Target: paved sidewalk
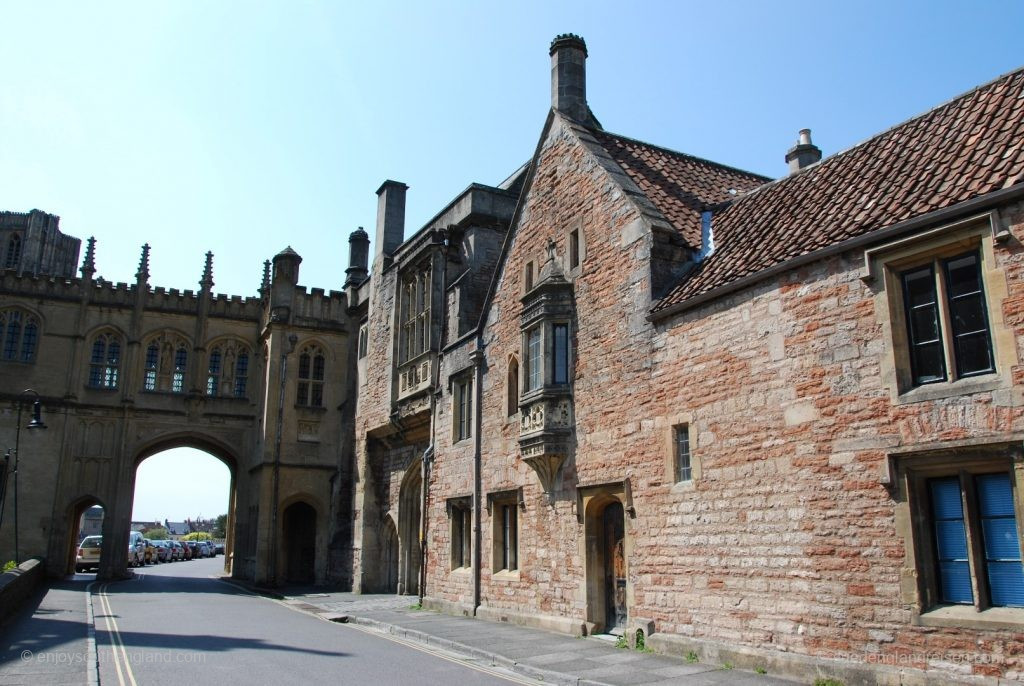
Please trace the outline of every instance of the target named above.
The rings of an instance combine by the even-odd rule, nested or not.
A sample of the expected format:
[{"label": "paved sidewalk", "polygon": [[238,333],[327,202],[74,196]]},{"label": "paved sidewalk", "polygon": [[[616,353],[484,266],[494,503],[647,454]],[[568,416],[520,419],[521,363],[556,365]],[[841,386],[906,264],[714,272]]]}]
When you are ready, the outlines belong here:
[{"label": "paved sidewalk", "polygon": [[611,642],[598,637],[576,638],[540,630],[463,617],[455,617],[410,607],[417,601],[414,596],[364,595],[338,592],[326,593],[306,588],[284,588],[276,592],[287,604],[334,621],[347,621],[393,635],[464,654],[545,682],[554,684],[627,686],[638,684],[665,686],[746,685],[794,684],[799,682],[703,663],[688,663],[681,659],[618,648]]},{"label": "paved sidewalk", "polygon": [[96,684],[95,643],[90,644],[92,619],[88,616],[86,586],[86,581],[66,581],[49,584],[27,600],[23,608],[0,628],[0,683],[6,686],[50,684]]}]

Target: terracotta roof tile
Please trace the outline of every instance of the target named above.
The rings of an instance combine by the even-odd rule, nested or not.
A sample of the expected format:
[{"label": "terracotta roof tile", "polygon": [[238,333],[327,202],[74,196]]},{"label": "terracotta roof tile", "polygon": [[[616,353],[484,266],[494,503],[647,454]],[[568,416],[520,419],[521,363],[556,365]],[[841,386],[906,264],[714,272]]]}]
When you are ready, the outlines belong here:
[{"label": "terracotta roof tile", "polygon": [[616,162],[681,234],[689,246],[698,250],[701,245],[701,213],[710,207],[726,202],[734,197],[730,190],[745,192],[764,184],[769,178],[599,130],[591,130],[592,134]]},{"label": "terracotta roof tile", "polygon": [[800,172],[754,190],[714,216],[712,223],[716,250],[652,309],[657,312],[795,257],[939,209],[948,207],[1024,181],[1024,69],[1011,73]]}]

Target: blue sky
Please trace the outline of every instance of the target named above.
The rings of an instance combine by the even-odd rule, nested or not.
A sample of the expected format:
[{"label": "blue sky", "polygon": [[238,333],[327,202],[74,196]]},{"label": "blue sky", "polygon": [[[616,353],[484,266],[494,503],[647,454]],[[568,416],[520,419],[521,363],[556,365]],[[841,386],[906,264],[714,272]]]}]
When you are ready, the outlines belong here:
[{"label": "blue sky", "polygon": [[[151,244],[151,284],[197,289],[206,250],[214,251],[215,291],[255,296],[264,260],[289,245],[304,257],[300,280],[307,287],[341,288],[347,263],[347,235],[359,225],[374,233],[377,187],[388,178],[408,183],[407,236],[471,182],[497,184],[530,157],[549,107],[549,43],[557,33],[578,32],[588,43],[588,98],[596,116],[611,131],[771,176],[785,174],[784,154],[805,126],[828,156],[1024,64],[1020,38],[1024,7],[1022,2],[595,2],[567,1],[374,3],[269,1],[258,2],[91,3],[7,2],[1,8],[4,98],[0,99],[0,209],[23,211],[38,208],[61,216],[63,231],[81,238],[96,235],[98,274],[112,281],[133,281],[142,242]],[[196,515],[170,502],[143,516],[178,518]],[[203,515],[225,509],[211,502]]]}]

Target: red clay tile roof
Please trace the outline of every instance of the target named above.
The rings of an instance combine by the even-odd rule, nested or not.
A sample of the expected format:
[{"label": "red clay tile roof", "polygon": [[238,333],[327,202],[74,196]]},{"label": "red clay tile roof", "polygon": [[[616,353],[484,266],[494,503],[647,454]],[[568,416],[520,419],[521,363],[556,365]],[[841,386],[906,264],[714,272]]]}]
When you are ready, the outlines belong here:
[{"label": "red clay tile roof", "polygon": [[772,179],[599,130],[591,130],[591,133],[662,214],[666,217],[681,234],[688,245],[695,249],[701,248],[701,213],[711,206],[718,205],[735,197],[730,191],[746,192],[764,184]]},{"label": "red clay tile roof", "polygon": [[868,232],[1024,182],[1024,69],[1020,69],[804,170],[747,194],[712,218],[715,252],[651,309],[655,313],[790,259]]}]

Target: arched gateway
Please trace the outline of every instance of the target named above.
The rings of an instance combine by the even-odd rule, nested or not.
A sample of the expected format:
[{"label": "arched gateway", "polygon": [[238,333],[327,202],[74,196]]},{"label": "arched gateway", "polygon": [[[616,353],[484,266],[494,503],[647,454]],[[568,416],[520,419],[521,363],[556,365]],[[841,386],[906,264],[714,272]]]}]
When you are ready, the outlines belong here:
[{"label": "arched gateway", "polygon": [[[149,456],[173,447],[196,447],[223,461],[232,473],[225,564],[233,576],[271,585],[294,575],[309,583],[348,583],[350,465],[352,448],[348,374],[351,331],[346,293],[298,287],[300,257],[288,248],[266,264],[258,298],[213,295],[212,255],[208,253],[197,292],[152,288],[148,283],[149,247],[144,246],[135,284],[114,284],[95,278],[94,242],[90,239],[78,278],[66,266],[44,276],[0,269],[0,317],[18,324],[17,359],[0,359],[0,446],[19,447],[18,557],[45,556],[48,573],[59,576],[73,570],[78,516],[91,504],[104,506],[101,579],[124,575],[137,465]],[[6,498],[0,532],[0,559],[14,559],[13,498]],[[16,432],[18,408],[27,409],[38,395],[47,429]],[[282,569],[274,563],[278,551],[298,551],[303,563]],[[314,512],[284,509],[301,497],[308,502],[328,503]],[[47,225],[53,242],[66,239],[53,222]]]}]

